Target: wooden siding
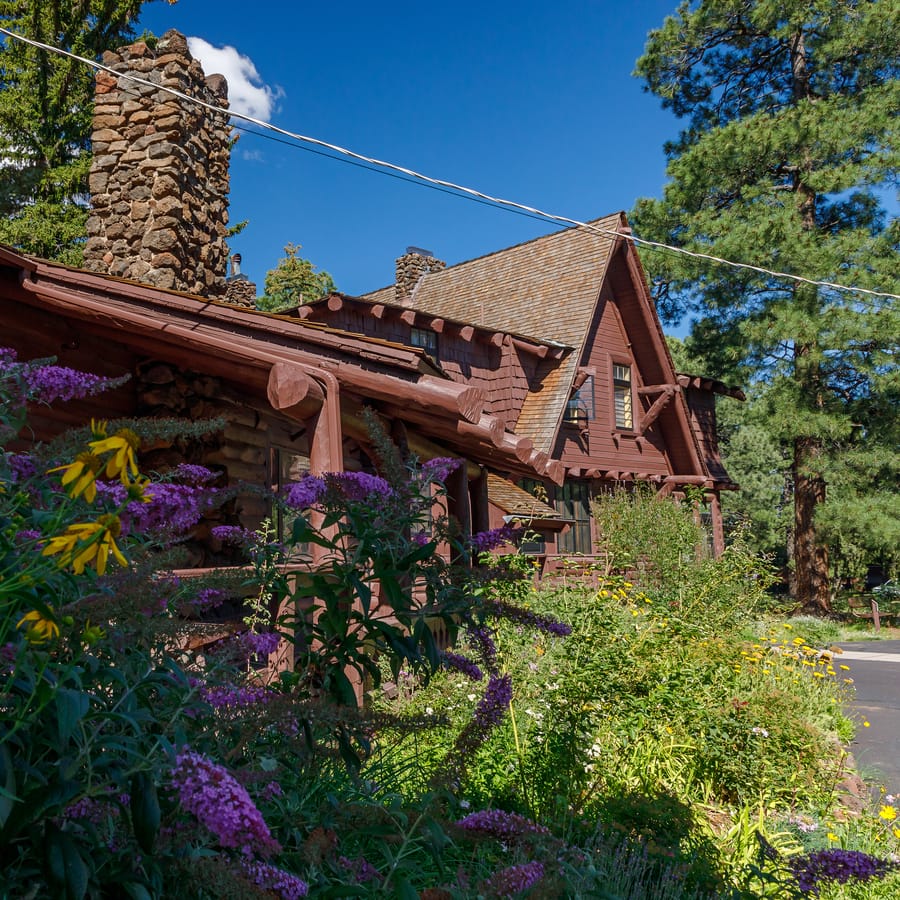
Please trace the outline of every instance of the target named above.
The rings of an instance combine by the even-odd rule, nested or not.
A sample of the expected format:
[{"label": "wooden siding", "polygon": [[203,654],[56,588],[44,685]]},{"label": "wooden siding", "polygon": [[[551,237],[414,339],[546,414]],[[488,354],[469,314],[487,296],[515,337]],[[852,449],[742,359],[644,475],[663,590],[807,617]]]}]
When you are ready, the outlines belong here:
[{"label": "wooden siding", "polygon": [[[554,454],[569,468],[598,468],[603,470],[665,475],[670,471],[658,424],[653,424],[641,438],[638,434],[642,412],[648,404],[637,392],[643,381],[619,312],[617,300],[608,288],[603,291],[596,319],[588,335],[586,349],[580,365],[594,370],[594,418],[588,421],[584,430],[580,425],[565,423],[561,426]],[[635,430],[617,429],[615,425],[612,374],[613,363],[631,366],[632,392]]]}]

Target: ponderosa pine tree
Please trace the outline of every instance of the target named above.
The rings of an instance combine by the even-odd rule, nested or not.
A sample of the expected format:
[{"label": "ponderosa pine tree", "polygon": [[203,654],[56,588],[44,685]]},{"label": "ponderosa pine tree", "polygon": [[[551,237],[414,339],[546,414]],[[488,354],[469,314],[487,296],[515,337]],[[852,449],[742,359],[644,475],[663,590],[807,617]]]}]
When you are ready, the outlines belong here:
[{"label": "ponderosa pine tree", "polygon": [[[83,63],[43,51],[0,33],[0,241],[37,255],[73,263],[80,262],[80,247],[85,235],[87,180],[90,167],[90,142],[93,101],[93,71]],[[14,33],[93,59],[134,39],[136,21],[145,0],[0,0],[0,25]]]},{"label": "ponderosa pine tree", "polygon": [[277,266],[266,273],[264,295],[257,300],[257,308],[269,312],[275,312],[318,299],[335,290],[335,285],[331,275],[325,271],[316,271],[316,267],[312,262],[298,256],[302,246],[289,243],[284,249],[286,256],[280,260]]},{"label": "ponderosa pine tree", "polygon": [[[640,200],[632,216],[638,235],[779,271],[892,293],[900,293],[900,223],[886,215],[884,189],[897,182],[898,144],[900,3],[893,0],[702,0],[684,4],[651,35],[636,68],[649,90],[688,124],[677,141],[667,145],[669,180],[662,200]],[[789,450],[794,513],[789,549],[795,601],[809,611],[828,611],[830,600],[828,549],[817,517],[826,499],[826,474],[834,463],[833,450],[867,440],[866,453],[879,458],[879,471],[898,470],[897,448],[877,442],[877,429],[857,427],[877,414],[898,416],[897,359],[900,313],[893,299],[844,292],[652,251],[644,256],[657,288],[658,304],[700,313],[690,341],[722,378],[765,383],[771,432]]]}]

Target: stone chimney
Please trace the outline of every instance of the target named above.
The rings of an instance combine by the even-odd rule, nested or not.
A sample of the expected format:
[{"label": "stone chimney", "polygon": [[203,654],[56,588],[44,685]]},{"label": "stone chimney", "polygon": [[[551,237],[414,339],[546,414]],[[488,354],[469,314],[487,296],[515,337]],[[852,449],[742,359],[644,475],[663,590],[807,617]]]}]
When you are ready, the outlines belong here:
[{"label": "stone chimney", "polygon": [[446,263],[434,257],[430,251],[415,247],[407,247],[405,254],[396,260],[395,299],[397,303],[405,306],[410,305],[418,282],[426,274],[442,270],[446,267]]},{"label": "stone chimney", "polygon": [[256,297],[257,291],[256,284],[240,271],[240,267],[242,259],[241,254],[236,253],[231,256],[231,272],[227,279],[226,292],[224,298],[227,302],[243,307],[252,309],[256,307]]},{"label": "stone chimney", "polygon": [[[89,186],[93,211],[87,222],[88,238],[84,254],[84,268],[216,299],[223,298],[226,290],[229,169],[231,137],[227,113],[217,114],[158,89],[101,71],[96,76],[92,163]],[[175,89],[215,106],[227,108],[227,85],[222,75],[205,76],[200,63],[191,57],[185,36],[171,29],[161,38],[154,51],[141,41],[115,52],[105,52],[102,63],[120,72],[129,72],[155,84]]]}]

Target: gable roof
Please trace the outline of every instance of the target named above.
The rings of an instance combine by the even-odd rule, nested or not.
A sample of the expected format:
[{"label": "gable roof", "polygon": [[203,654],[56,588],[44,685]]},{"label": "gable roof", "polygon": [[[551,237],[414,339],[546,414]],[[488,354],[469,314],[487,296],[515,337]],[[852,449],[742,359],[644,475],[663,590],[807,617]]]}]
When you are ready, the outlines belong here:
[{"label": "gable roof", "polygon": [[[591,327],[608,267],[618,243],[616,232],[628,231],[624,214],[618,213],[587,223],[595,228],[569,228],[422,276],[406,306],[439,317],[466,322],[508,334],[524,335],[575,349],[560,361],[546,359],[540,367],[537,386],[525,398],[515,429],[516,434],[530,439],[539,452],[550,453],[574,381],[577,366]],[[393,286],[362,296],[371,303],[396,304]]]}]

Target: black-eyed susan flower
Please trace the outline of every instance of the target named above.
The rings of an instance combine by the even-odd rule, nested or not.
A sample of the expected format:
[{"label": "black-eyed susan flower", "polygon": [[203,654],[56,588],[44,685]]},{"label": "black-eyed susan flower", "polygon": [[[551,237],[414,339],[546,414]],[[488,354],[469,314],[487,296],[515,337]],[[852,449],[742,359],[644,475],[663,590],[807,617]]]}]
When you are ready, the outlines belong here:
[{"label": "black-eyed susan flower", "polygon": [[130,475],[135,478],[139,472],[135,455],[140,446],[140,439],[131,429],[123,428],[118,431],[112,436],[92,441],[88,444],[92,452],[98,455],[106,453],[112,453],[107,462],[105,473],[108,478],[119,477],[123,484],[128,484]]},{"label": "black-eyed susan flower", "polygon": [[72,463],[50,469],[49,472],[63,471],[61,482],[65,487],[70,497],[77,498],[83,494],[86,501],[90,503],[94,501],[96,494],[95,480],[97,475],[103,467],[103,459],[90,452],[85,451],[78,454]]},{"label": "black-eyed susan flower", "polygon": [[60,566],[72,565],[75,574],[82,574],[87,565],[93,564],[98,574],[104,574],[110,552],[121,566],[127,566],[127,561],[114,541],[121,534],[121,523],[116,515],[103,515],[96,522],[76,523],[68,526],[65,532],[50,539],[43,551],[43,555],[61,554],[58,562]]},{"label": "black-eyed susan flower", "polygon": [[59,636],[59,627],[54,619],[37,610],[32,610],[19,620],[17,628],[25,627],[25,637],[31,644],[43,643]]}]

